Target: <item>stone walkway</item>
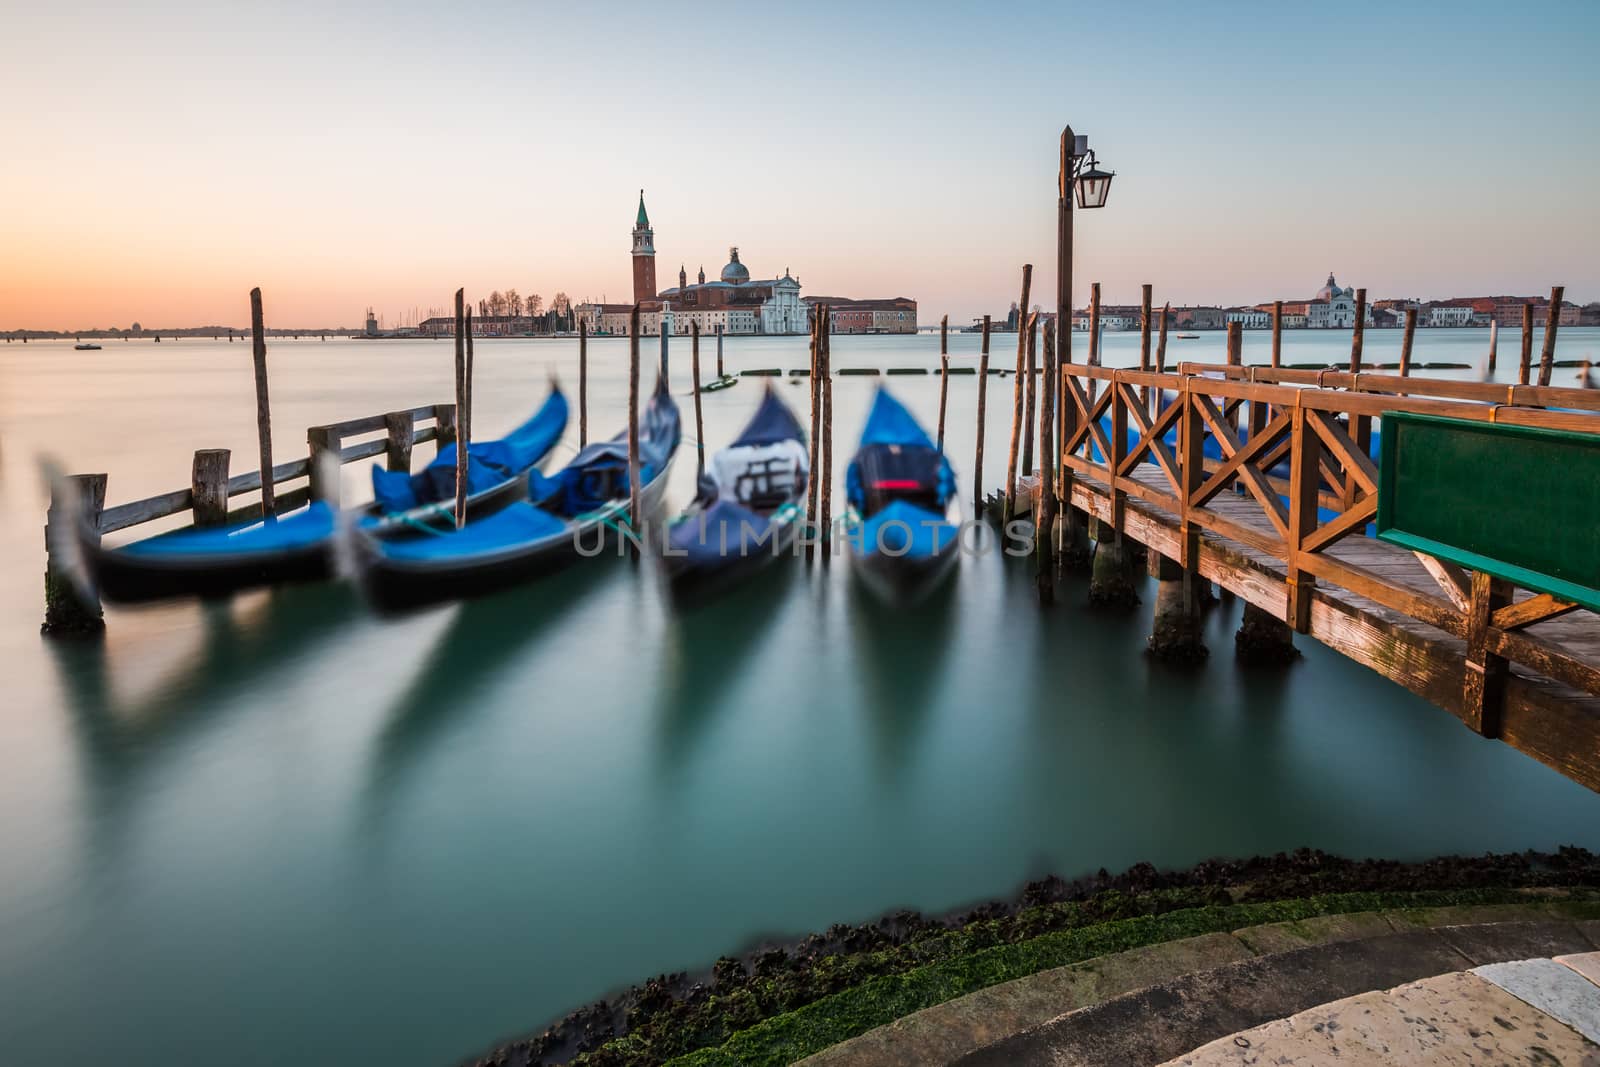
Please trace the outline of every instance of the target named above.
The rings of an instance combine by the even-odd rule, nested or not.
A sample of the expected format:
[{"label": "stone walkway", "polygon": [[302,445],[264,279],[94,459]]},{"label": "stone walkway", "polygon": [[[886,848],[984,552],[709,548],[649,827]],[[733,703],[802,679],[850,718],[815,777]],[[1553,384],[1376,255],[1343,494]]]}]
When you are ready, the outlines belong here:
[{"label": "stone walkway", "polygon": [[1278,1067],[1315,1067],[1356,1064],[1393,1065],[1489,1065],[1512,1064],[1588,1067],[1600,1066],[1600,951],[1582,954],[1496,963],[1346,998],[1212,1041],[1191,1053],[1168,1061],[1172,1067],[1210,1067],[1258,1065]]}]

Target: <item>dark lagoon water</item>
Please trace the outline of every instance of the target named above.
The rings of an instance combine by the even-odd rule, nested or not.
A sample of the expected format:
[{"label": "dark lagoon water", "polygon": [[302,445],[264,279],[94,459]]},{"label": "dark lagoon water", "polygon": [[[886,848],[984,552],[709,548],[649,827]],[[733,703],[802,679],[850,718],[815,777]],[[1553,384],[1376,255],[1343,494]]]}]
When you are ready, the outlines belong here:
[{"label": "dark lagoon water", "polygon": [[[852,587],[847,564],[811,573],[789,565],[707,609],[678,615],[662,599],[650,568],[609,559],[495,598],[382,624],[341,584],[256,593],[224,603],[110,611],[103,643],[47,643],[40,639],[43,496],[34,456],[52,451],[72,470],[109,470],[112,503],[184,485],[195,447],[231,446],[237,471],[254,467],[251,378],[245,345],[106,341],[102,353],[73,353],[69,343],[0,346],[0,588],[5,696],[0,736],[0,1062],[17,1066],[110,1061],[132,1067],[224,1059],[237,1064],[450,1064],[647,974],[700,966],[766,935],[794,935],[904,906],[937,911],[1008,893],[1029,877],[1310,847],[1395,858],[1600,842],[1600,798],[1313,643],[1288,672],[1242,674],[1230,658],[1238,605],[1226,602],[1207,617],[1212,660],[1194,676],[1154,667],[1142,654],[1151,599],[1132,617],[1090,612],[1079,582],[1047,613],[1035,607],[1026,562],[968,558],[948,591],[909,617],[887,613]],[[450,398],[449,344],[302,340],[271,345],[278,456],[297,454],[307,425]],[[480,344],[477,425],[484,436],[512,425],[541,398],[552,368],[575,390],[575,344],[508,340]],[[837,365],[930,365],[934,338],[837,338]],[[592,429],[621,426],[624,344],[593,344]],[[949,441],[964,486],[970,486],[975,378],[952,378]],[[750,380],[706,399],[707,440],[726,441],[756,404],[759,386]],[[804,339],[730,340],[731,367],[806,365]],[[1484,331],[1423,331],[1417,359],[1481,362]],[[867,411],[873,379],[841,378],[835,392],[841,458]],[[1010,381],[990,383],[989,486],[1003,474]],[[1287,361],[1344,359],[1349,335],[1292,333]],[[932,425],[938,378],[899,377],[890,384]],[[1600,331],[1563,330],[1561,358],[1585,358]],[[1178,358],[1220,357],[1220,333],[1171,347]],[[688,445],[674,474],[673,504],[689,499],[694,467]],[[1368,359],[1394,358],[1397,332],[1368,334]],[[1138,339],[1111,335],[1107,362],[1127,363]],[[1501,337],[1501,371],[1515,366],[1515,331]],[[1265,334],[1246,335],[1246,359],[1266,358]],[[977,338],[956,336],[957,362],[971,362]],[[999,336],[996,362],[1013,359],[1015,337]],[[674,368],[686,384],[687,345],[674,345]],[[365,471],[348,469],[352,500]]]}]

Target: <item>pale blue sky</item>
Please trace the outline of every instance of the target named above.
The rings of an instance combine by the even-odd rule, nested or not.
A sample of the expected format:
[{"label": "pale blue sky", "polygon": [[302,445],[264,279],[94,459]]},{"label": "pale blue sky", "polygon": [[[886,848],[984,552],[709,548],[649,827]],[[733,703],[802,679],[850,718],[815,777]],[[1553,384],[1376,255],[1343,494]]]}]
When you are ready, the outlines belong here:
[{"label": "pale blue sky", "polygon": [[0,327],[235,319],[242,292],[263,284],[286,319],[352,324],[369,302],[389,314],[441,303],[456,285],[623,299],[629,287],[627,235],[639,187],[646,187],[665,286],[682,263],[716,272],[734,243],[757,275],[792,268],[812,293],[916,296],[928,321],[947,310],[957,321],[1010,303],[1023,261],[1036,263],[1036,292],[1053,293],[1054,167],[1060,125],[1071,121],[1118,174],[1107,209],[1078,216],[1078,302],[1097,278],[1111,301],[1133,301],[1140,281],[1155,283],[1157,300],[1227,302],[1309,296],[1330,269],[1373,295],[1439,296],[1566,287],[1574,299],[1599,299],[1596,106],[1600,3],[1548,3],[1529,15],[1504,4],[859,4],[681,5],[399,4],[52,4],[48,11],[3,0],[7,60],[0,70],[7,158],[0,166],[0,243],[13,250],[0,268]]}]

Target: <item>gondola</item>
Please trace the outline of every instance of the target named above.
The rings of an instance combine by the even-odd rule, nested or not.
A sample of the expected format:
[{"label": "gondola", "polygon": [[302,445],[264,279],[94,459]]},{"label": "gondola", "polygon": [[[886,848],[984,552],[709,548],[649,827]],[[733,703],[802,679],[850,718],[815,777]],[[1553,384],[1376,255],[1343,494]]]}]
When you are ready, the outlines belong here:
[{"label": "gondola", "polygon": [[714,455],[690,507],[669,526],[661,552],[672,595],[680,599],[709,595],[755,573],[791,550],[804,517],[801,503],[807,490],[808,460],[804,430],[793,413],[768,384],[758,409],[736,439]]},{"label": "gondola", "polygon": [[[92,530],[80,530],[81,557],[91,581],[105,600],[128,603],[192,596],[213,597],[260,586],[331,578],[337,513],[327,502],[316,501],[279,516],[211,527],[178,529],[116,547],[103,547]],[[468,514],[484,514],[515,500],[525,492],[528,474],[558,441],[567,424],[568,404],[556,386],[535,415],[503,439],[468,444]],[[357,513],[356,522],[381,537],[453,519],[456,449],[451,444],[417,475],[373,469],[374,502]]]},{"label": "gondola", "polygon": [[927,595],[952,571],[959,556],[959,527],[948,518],[956,493],[955,474],[948,460],[908,411],[880,386],[863,431],[860,444],[846,471],[846,543],[853,558],[853,569],[869,587],[895,604],[914,603]]},{"label": "gondola", "polygon": [[587,446],[563,469],[550,477],[531,473],[527,497],[448,531],[420,530],[385,538],[359,526],[349,529],[358,584],[376,609],[389,614],[439,602],[489,594],[561,568],[584,556],[595,556],[620,540],[623,524],[638,526],[659,507],[681,434],[679,410],[661,379],[640,418],[640,515],[631,515],[626,434]]}]

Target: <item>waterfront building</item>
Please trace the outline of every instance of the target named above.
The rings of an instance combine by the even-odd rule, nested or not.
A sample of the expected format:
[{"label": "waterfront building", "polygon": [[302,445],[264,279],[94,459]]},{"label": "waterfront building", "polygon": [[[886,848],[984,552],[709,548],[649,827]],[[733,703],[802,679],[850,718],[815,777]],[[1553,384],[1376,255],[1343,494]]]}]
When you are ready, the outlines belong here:
[{"label": "waterfront building", "polygon": [[728,333],[798,334],[808,332],[808,310],[800,296],[801,282],[786,268],[782,277],[751,279],[749,269],[740,260],[738,247],[729,248],[729,261],[716,281],[707,282],[702,268],[697,284],[688,284],[686,270],[680,267],[679,286],[662,291],[657,297],[672,323],[670,333],[690,333],[691,323],[699,323],[702,333],[711,332],[718,324]]},{"label": "waterfront building", "polygon": [[1474,309],[1470,301],[1460,300],[1434,301],[1429,307],[1428,323],[1429,327],[1464,327],[1472,324]]},{"label": "waterfront building", "polygon": [[[1307,304],[1307,328],[1349,328],[1355,325],[1355,289],[1350,287],[1340,288],[1331,271],[1325,284]],[[1370,308],[1366,316],[1366,323],[1371,324]]]},{"label": "waterfront building", "polygon": [[1187,306],[1173,309],[1170,326],[1181,329],[1219,329],[1224,325],[1225,319],[1224,312],[1220,307],[1206,306]]},{"label": "waterfront building", "polygon": [[1244,329],[1266,329],[1271,327],[1271,315],[1270,310],[1264,310],[1258,307],[1235,307],[1227,309],[1225,316],[1225,322],[1229,324],[1238,323]]},{"label": "waterfront building", "polygon": [[831,332],[837,334],[864,333],[914,333],[917,329],[917,302],[911,298],[859,299],[820,296],[804,298],[808,313],[808,323],[817,305],[828,305]]}]

